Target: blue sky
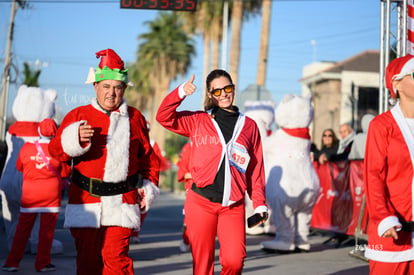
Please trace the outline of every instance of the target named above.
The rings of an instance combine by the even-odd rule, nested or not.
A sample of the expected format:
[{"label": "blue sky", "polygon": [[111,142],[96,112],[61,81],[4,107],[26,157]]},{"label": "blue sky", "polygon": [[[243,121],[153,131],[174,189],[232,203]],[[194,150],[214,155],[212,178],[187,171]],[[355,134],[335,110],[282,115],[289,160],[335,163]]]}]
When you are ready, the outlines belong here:
[{"label": "blue sky", "polygon": [[[119,0],[86,0],[81,3],[77,0],[30,0],[27,8],[18,10],[15,20],[14,38],[12,48],[14,64],[22,69],[22,63],[40,61],[42,72],[39,80],[41,88],[58,90],[58,104],[63,113],[79,105],[87,104],[94,93],[92,86],[84,84],[89,67],[95,67],[98,63],[94,53],[102,49],[113,48],[127,63],[135,61],[139,35],[149,31],[144,22],[153,20],[159,11],[120,9]],[[366,50],[380,50],[380,0],[274,0],[272,4],[272,18],[266,86],[272,93],[277,104],[285,93],[300,94],[301,90],[299,81],[304,66],[315,61],[341,61]],[[242,91],[250,84],[255,84],[256,77],[261,21],[260,16],[249,18],[243,25],[238,91]],[[196,75],[195,83],[199,88],[198,92],[182,104],[183,109],[198,110],[201,106],[202,68],[203,47],[201,39],[196,37],[196,56],[188,73]],[[0,0],[0,66],[3,71],[7,33],[10,15],[11,0]],[[11,83],[9,93],[9,102],[13,101],[17,88],[21,84],[23,77],[20,73],[15,84]],[[190,75],[179,78],[172,83],[171,89],[188,79]]]}]

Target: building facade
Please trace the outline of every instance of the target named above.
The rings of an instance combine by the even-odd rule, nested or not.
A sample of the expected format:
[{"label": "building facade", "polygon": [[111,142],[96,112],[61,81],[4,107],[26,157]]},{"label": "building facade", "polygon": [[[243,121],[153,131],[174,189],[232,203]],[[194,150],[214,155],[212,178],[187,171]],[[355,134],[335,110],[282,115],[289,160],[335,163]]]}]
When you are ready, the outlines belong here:
[{"label": "building facade", "polygon": [[302,94],[306,95],[311,93],[314,106],[314,120],[311,127],[311,133],[312,141],[320,148],[323,129],[332,128],[338,136],[339,132],[339,126],[343,123],[350,123],[354,130],[360,131],[360,119],[365,113],[378,114],[379,104],[379,70],[380,52],[373,50],[367,50],[340,62],[319,62],[310,64],[304,67],[303,72],[303,76],[300,80],[302,87]]}]

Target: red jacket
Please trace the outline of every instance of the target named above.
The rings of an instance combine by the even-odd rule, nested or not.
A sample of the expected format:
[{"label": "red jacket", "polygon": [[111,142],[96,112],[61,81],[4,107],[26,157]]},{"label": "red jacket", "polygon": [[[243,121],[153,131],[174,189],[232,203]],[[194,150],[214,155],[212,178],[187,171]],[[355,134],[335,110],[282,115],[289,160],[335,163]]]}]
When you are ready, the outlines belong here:
[{"label": "red jacket", "polygon": [[179,95],[179,87],[165,97],[158,110],[156,118],[159,123],[167,129],[179,134],[189,137],[192,143],[192,149],[191,158],[192,162],[191,169],[191,173],[194,181],[198,187],[204,187],[213,183],[218,170],[223,158],[226,158],[225,178],[224,191],[222,205],[227,206],[244,199],[246,189],[253,202],[254,209],[260,206],[265,207],[265,179],[263,161],[262,146],[258,127],[254,121],[242,114],[240,114],[234,130],[233,136],[227,145],[218,125],[208,112],[200,111],[193,112],[189,111],[176,112],[176,110],[183,100]]},{"label": "red jacket", "polygon": [[376,117],[371,121],[368,132],[365,154],[364,167],[364,176],[366,199],[369,213],[368,244],[365,255],[370,259],[383,262],[401,262],[414,260],[414,250],[412,244],[414,240],[411,232],[398,231],[398,241],[390,237],[384,238],[380,236],[392,226],[401,225],[401,221],[413,221],[413,194],[412,190],[414,185],[413,177],[414,139],[407,123],[398,105],[391,110]]},{"label": "red jacket", "polygon": [[[154,165],[150,160],[152,150],[149,139],[145,118],[137,109],[128,106],[124,101],[117,111],[112,111],[109,116],[97,103],[94,98],[92,104],[76,108],[68,113],[63,120],[55,137],[50,141],[49,150],[52,156],[62,161],[67,161],[73,159],[74,166],[80,173],[89,178],[94,178],[116,183],[124,181],[127,177],[139,172],[144,180],[145,197],[147,204],[147,210],[160,192],[157,187],[158,183],[159,164]],[[69,190],[69,198],[65,216],[65,227],[87,227],[98,228],[102,226],[119,226],[128,228],[139,229],[140,225],[140,211],[137,202],[137,188],[121,195],[95,197],[75,184],[71,184]],[[78,126],[86,120],[94,130],[91,142],[87,144],[79,144]]]}]

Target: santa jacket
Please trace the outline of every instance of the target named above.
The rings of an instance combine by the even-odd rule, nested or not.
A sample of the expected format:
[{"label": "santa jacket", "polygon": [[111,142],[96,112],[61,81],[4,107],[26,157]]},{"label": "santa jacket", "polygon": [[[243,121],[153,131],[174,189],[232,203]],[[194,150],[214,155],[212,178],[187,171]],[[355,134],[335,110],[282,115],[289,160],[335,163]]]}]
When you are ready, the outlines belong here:
[{"label": "santa jacket", "polygon": [[[149,159],[152,151],[148,135],[145,118],[137,109],[130,107],[124,102],[120,105],[119,109],[108,114],[99,105],[94,97],[91,104],[79,107],[69,112],[63,120],[58,130],[56,137],[52,139],[49,145],[49,150],[52,156],[61,161],[73,160],[73,168],[77,170],[83,175],[89,178],[96,178],[108,182],[118,183],[126,180],[130,176],[139,172],[144,180],[143,188],[148,209],[159,193],[158,186],[158,164],[153,166]],[[98,228],[102,226],[119,226],[128,228],[139,229],[140,223],[140,211],[137,202],[137,188],[120,195],[95,197],[75,184],[71,184],[69,190],[69,199],[65,215],[65,227],[87,227]],[[91,142],[86,144],[79,144],[79,127],[85,120],[94,130]]]},{"label": "santa jacket", "polygon": [[401,225],[402,221],[413,221],[413,189],[414,185],[413,176],[414,139],[398,104],[390,110],[376,117],[371,121],[368,132],[364,164],[364,178],[369,215],[368,238],[368,245],[365,254],[367,258],[377,261],[386,262],[401,262],[414,260],[413,236],[411,232],[398,231],[397,241],[390,237],[384,238],[380,236],[392,226]]},{"label": "santa jacket", "polygon": [[[189,137],[192,143],[191,164],[191,172],[193,179],[198,188],[202,188],[212,184],[219,169],[221,163],[225,158],[225,170],[224,191],[222,205],[228,206],[244,198],[246,188],[253,203],[256,212],[263,212],[268,210],[265,207],[265,179],[263,163],[262,145],[258,128],[255,122],[242,114],[240,114],[235,126],[233,136],[227,145],[217,123],[211,116],[209,112],[199,111],[194,112],[188,111],[176,112],[177,108],[181,103],[185,97],[182,86],[169,93],[163,101],[158,110],[156,119],[162,126],[176,133]],[[261,210],[256,209],[260,206]]]},{"label": "santa jacket", "polygon": [[[20,151],[16,164],[16,169],[23,173],[23,180],[20,212],[49,212],[58,213],[61,203],[61,195],[62,187],[60,179],[50,170],[38,151],[34,143],[29,142],[24,144]],[[68,177],[70,172],[70,166],[65,163],[62,163],[50,157],[48,150],[48,146],[49,140],[41,139],[39,143],[43,151],[45,156],[48,160],[50,165],[54,167],[55,171],[59,173],[62,178]]]}]

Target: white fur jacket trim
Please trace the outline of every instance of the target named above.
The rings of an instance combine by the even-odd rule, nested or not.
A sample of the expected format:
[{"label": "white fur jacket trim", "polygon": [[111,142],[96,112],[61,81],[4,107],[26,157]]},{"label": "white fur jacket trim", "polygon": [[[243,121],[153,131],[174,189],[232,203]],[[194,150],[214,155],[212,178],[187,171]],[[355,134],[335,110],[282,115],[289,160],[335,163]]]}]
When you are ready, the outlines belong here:
[{"label": "white fur jacket trim", "polygon": [[141,212],[143,213],[147,213],[150,208],[159,195],[160,193],[160,191],[158,187],[154,185],[151,181],[144,179],[142,188],[144,191],[145,196],[144,197],[146,204],[146,208]]},{"label": "white fur jacket trim", "polygon": [[84,148],[80,145],[79,140],[79,126],[86,121],[78,121],[68,126],[62,131],[61,140],[62,147],[64,152],[70,156],[72,157],[76,157],[80,156],[84,154],[90,149],[91,145],[92,144],[89,144]]}]

